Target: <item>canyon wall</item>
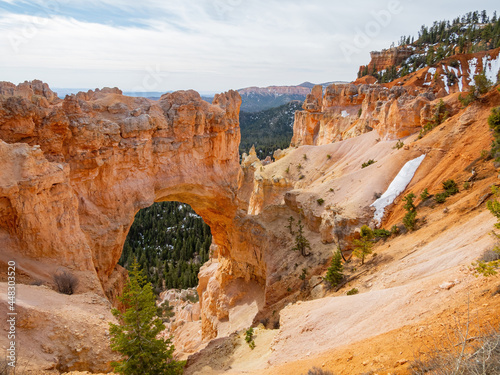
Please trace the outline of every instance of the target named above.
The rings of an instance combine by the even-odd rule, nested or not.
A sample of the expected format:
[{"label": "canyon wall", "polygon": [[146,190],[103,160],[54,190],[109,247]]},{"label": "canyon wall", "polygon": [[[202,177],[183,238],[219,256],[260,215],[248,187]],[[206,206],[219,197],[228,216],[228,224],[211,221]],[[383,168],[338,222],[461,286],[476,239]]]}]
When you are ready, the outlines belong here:
[{"label": "canyon wall", "polygon": [[371,59],[369,64],[365,66],[361,66],[359,70],[360,73],[366,72],[367,74],[371,74],[373,71],[377,72],[400,64],[414,53],[414,49],[406,47],[396,47],[388,49],[384,49],[381,51],[374,51],[370,52]]},{"label": "canyon wall", "polygon": [[237,182],[240,171],[238,160],[240,96],[234,91],[215,96],[212,104],[205,102],[193,91],[166,94],[157,102],[142,98],[125,97],[118,89],[105,89],[69,96],[62,101],[42,82],[34,81],[16,86],[7,82],[0,85],[0,153],[3,162],[0,174],[0,235],[2,264],[14,258],[25,275],[34,279],[50,280],[50,275],[59,267],[86,272],[81,289],[105,290],[112,298],[115,283],[120,284],[120,271],[116,266],[129,228],[137,211],[158,201],[175,200],[190,204],[210,226],[221,256],[226,256],[231,251],[232,221],[236,213]]},{"label": "canyon wall", "polygon": [[322,145],[353,137],[375,129],[383,139],[398,139],[409,135],[419,130],[430,117],[431,108],[430,103],[435,99],[435,95],[431,93],[423,93],[416,89],[398,86],[388,88],[380,85],[354,84],[332,84],[326,88],[324,94],[321,86],[316,86],[304,102],[303,111],[297,111],[295,115],[294,134],[291,142],[291,146],[310,145]]},{"label": "canyon wall", "polygon": [[[446,106],[446,110],[450,116],[457,113],[461,107],[457,102],[458,95],[465,95],[474,83],[474,76],[483,72],[492,83],[496,83],[500,61],[500,48],[493,50],[455,56],[447,58],[431,67],[426,67],[387,84],[367,84],[365,78],[349,84],[332,84],[323,91],[322,86],[316,86],[305,100],[302,111],[297,111],[295,115],[294,134],[291,142],[291,146],[310,145],[322,145],[354,137],[372,130],[376,130],[381,139],[388,140],[400,139],[419,131],[423,125],[431,121],[436,106],[442,98]],[[403,55],[394,54],[389,50],[372,56],[372,61],[400,61]]]}]

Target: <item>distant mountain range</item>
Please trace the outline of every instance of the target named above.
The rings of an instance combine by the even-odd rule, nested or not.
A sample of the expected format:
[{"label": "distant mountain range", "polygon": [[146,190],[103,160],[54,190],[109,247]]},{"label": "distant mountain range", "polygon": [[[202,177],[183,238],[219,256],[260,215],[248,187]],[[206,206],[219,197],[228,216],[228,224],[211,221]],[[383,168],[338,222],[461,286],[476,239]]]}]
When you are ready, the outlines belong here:
[{"label": "distant mountain range", "polygon": [[[312,88],[316,85],[310,82],[304,82],[299,85],[293,86],[280,86],[258,87],[250,87],[237,90],[242,97],[242,102],[241,111],[246,112],[256,112],[271,108],[278,107],[293,101],[304,101],[306,97],[310,92]],[[329,82],[323,83],[321,84],[324,88],[333,83],[346,83],[338,81],[336,82]]]}]

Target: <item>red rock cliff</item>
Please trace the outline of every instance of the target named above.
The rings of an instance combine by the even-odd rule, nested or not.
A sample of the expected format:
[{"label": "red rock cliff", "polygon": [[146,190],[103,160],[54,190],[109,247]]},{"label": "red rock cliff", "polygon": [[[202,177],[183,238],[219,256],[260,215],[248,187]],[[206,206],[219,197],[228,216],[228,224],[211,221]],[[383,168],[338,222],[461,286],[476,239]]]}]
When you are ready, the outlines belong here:
[{"label": "red rock cliff", "polygon": [[400,64],[414,53],[414,50],[410,48],[394,47],[395,48],[385,49],[381,51],[374,51],[370,52],[371,62],[366,66],[361,66],[359,70],[362,74],[365,70],[369,74],[375,71],[380,71],[388,68],[392,66],[396,66]]}]

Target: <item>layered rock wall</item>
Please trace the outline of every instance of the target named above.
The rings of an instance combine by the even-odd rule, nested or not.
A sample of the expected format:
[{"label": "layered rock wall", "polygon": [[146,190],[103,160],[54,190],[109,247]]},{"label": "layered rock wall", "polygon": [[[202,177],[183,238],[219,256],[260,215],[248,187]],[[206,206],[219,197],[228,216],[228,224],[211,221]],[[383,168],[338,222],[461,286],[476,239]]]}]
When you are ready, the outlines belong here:
[{"label": "layered rock wall", "polygon": [[432,93],[424,93],[415,89],[397,86],[389,88],[380,85],[332,84],[323,93],[321,86],[316,86],[304,103],[303,110],[295,112],[294,135],[291,142],[292,146],[309,145],[321,145],[353,137],[375,129],[383,139],[398,139],[409,135],[419,130],[422,125],[429,119],[431,109],[430,102],[436,98]]},{"label": "layered rock wall", "polygon": [[410,48],[398,47],[388,49],[384,49],[381,51],[373,51],[369,53],[371,58],[370,63],[366,66],[361,66],[359,70],[360,73],[367,72],[367,74],[384,70],[393,66],[397,66],[414,53],[414,49]]}]

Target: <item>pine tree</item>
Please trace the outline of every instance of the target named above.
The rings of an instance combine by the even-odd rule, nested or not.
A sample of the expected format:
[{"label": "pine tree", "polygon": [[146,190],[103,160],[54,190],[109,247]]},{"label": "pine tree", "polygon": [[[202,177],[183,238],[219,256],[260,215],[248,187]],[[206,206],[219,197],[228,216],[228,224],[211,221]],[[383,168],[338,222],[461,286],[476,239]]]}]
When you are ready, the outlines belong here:
[{"label": "pine tree", "polygon": [[300,252],[302,256],[306,257],[307,256],[311,255],[312,254],[307,252],[307,249],[311,250],[311,247],[309,241],[303,234],[303,226],[300,219],[299,218],[298,225],[298,229],[297,234],[295,238],[295,246],[292,250]]},{"label": "pine tree", "polygon": [[372,253],[373,241],[372,243],[373,236],[373,232],[367,225],[363,225],[360,232],[361,238],[353,241],[355,246],[353,251],[353,255],[361,259],[361,264],[363,265],[366,256]]},{"label": "pine tree", "polygon": [[155,303],[155,298],[151,284],[147,282],[143,273],[139,268],[139,264],[134,261],[123,294],[119,299],[123,304],[126,310],[122,312],[116,308],[111,311],[118,320],[119,324],[110,323],[111,346],[112,350],[121,353],[124,358],[120,361],[112,363],[115,373],[127,375],[157,375],[161,374],[168,375],[182,374],[183,363],[172,360],[174,348],[170,339],[157,338],[158,334],[165,329],[163,322],[158,316],[158,309]]},{"label": "pine tree", "polygon": [[327,273],[324,279],[332,286],[337,286],[342,280],[344,276],[343,275],[342,255],[340,250],[338,247],[333,256],[330,267],[328,268]]}]

